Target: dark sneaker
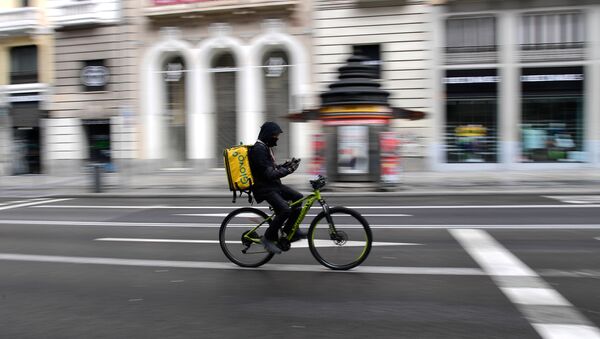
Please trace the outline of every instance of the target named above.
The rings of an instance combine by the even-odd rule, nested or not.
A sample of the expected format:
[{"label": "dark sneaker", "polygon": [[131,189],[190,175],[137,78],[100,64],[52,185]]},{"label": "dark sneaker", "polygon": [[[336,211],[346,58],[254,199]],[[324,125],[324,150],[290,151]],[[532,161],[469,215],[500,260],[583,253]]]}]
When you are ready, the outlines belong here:
[{"label": "dark sneaker", "polygon": [[306,239],[307,238],[307,234],[306,232],[301,230],[302,229],[298,229],[292,237],[290,241],[291,242],[295,242],[302,239]]},{"label": "dark sneaker", "polygon": [[281,254],[282,252],[282,250],[277,246],[275,242],[267,239],[263,236],[260,237],[261,241],[265,249],[269,252],[275,254]]}]

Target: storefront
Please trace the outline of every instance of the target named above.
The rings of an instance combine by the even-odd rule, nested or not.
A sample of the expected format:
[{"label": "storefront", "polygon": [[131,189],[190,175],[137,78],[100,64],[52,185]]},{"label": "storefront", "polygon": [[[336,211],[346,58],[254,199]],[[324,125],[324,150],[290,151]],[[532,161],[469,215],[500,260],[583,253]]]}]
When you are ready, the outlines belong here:
[{"label": "storefront", "polygon": [[600,20],[600,5],[594,4],[566,7],[553,7],[550,3],[542,8],[537,4],[527,3],[520,6],[509,4],[502,8],[492,1],[481,1],[478,10],[458,1],[436,8],[438,20],[435,26],[434,43],[442,53],[434,56],[436,80],[433,91],[440,94],[440,100],[433,104],[436,114],[435,139],[432,155],[434,167],[441,170],[547,169],[570,168],[600,164],[600,125],[598,116],[600,79],[600,46],[592,33]]},{"label": "storefront", "polygon": [[584,74],[583,67],[551,67],[549,68],[523,68],[520,76],[522,104],[521,135],[521,146],[522,162],[583,162],[587,161],[583,148],[584,144],[584,101],[583,94]]},{"label": "storefront", "polygon": [[444,80],[446,92],[446,121],[445,132],[446,158],[448,163],[460,163],[481,162],[493,163],[497,162],[498,156],[497,124],[498,88],[499,78],[495,69],[485,69],[483,70],[448,70]]},{"label": "storefront", "polygon": [[14,94],[10,97],[11,107],[9,111],[9,115],[12,126],[12,137],[10,150],[12,161],[11,171],[13,175],[32,174],[39,174],[42,170],[40,126],[40,119],[42,115],[39,104],[40,96],[36,94]]},{"label": "storefront", "polygon": [[101,164],[104,166],[104,170],[110,172],[114,171],[114,165],[112,161],[111,150],[111,142],[110,119],[86,119],[81,121],[85,131],[88,148],[88,162],[96,164]]}]

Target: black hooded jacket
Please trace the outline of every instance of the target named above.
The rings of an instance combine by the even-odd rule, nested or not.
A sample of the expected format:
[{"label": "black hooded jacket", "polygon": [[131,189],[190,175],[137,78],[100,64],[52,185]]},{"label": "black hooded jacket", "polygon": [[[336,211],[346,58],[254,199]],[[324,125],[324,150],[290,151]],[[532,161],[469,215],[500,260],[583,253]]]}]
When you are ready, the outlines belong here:
[{"label": "black hooded jacket", "polygon": [[276,141],[273,139],[273,135],[278,134],[283,132],[279,126],[273,122],[266,122],[261,128],[258,138],[258,140],[250,150],[249,156],[251,169],[254,180],[253,189],[253,193],[255,198],[259,203],[263,201],[266,195],[279,189],[282,184],[280,178],[287,176],[290,173],[288,169],[275,163],[274,157],[270,148],[276,145]]}]

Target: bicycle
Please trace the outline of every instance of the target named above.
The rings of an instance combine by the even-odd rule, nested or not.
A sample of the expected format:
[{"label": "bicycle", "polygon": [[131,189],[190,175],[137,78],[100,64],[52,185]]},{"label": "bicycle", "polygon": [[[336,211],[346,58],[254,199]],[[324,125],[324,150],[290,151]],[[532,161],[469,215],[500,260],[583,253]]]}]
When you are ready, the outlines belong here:
[{"label": "bicycle", "polygon": [[[318,200],[323,210],[314,217],[309,227],[307,238],[308,246],[311,253],[318,262],[327,267],[334,270],[347,270],[358,266],[367,258],[372,246],[372,232],[366,219],[357,211],[341,206],[329,207],[319,191],[326,185],[326,177],[319,176],[316,180],[309,180],[314,192],[299,200],[290,203],[290,207],[304,203],[290,233],[284,236],[281,230],[277,245],[283,252],[288,251],[292,246],[291,240],[314,203]],[[266,263],[273,258],[274,254],[269,252],[264,249],[260,239],[275,214],[270,215],[254,207],[243,207],[233,211],[227,215],[220,226],[219,235],[219,243],[226,257],[234,263],[242,267],[258,267]]]}]

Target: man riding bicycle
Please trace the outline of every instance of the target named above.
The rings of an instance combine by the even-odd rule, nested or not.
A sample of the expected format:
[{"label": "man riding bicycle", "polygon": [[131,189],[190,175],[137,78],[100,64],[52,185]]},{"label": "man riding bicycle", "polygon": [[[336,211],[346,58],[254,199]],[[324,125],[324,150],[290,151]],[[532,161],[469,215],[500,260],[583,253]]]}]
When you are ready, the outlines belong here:
[{"label": "man riding bicycle", "polygon": [[[250,150],[249,156],[251,169],[254,179],[252,191],[255,199],[259,203],[266,200],[274,209],[275,215],[261,240],[266,250],[272,253],[281,254],[281,249],[276,245],[279,235],[279,230],[283,224],[287,220],[282,232],[287,234],[292,230],[294,222],[298,217],[301,211],[301,206],[290,207],[287,201],[295,201],[304,197],[301,193],[281,183],[280,179],[296,171],[299,165],[300,159],[293,159],[280,165],[276,164],[272,147],[276,147],[279,136],[283,132],[279,125],[274,122],[265,122],[261,127],[257,141]],[[305,232],[297,230],[291,241],[295,241],[307,237]]]}]

